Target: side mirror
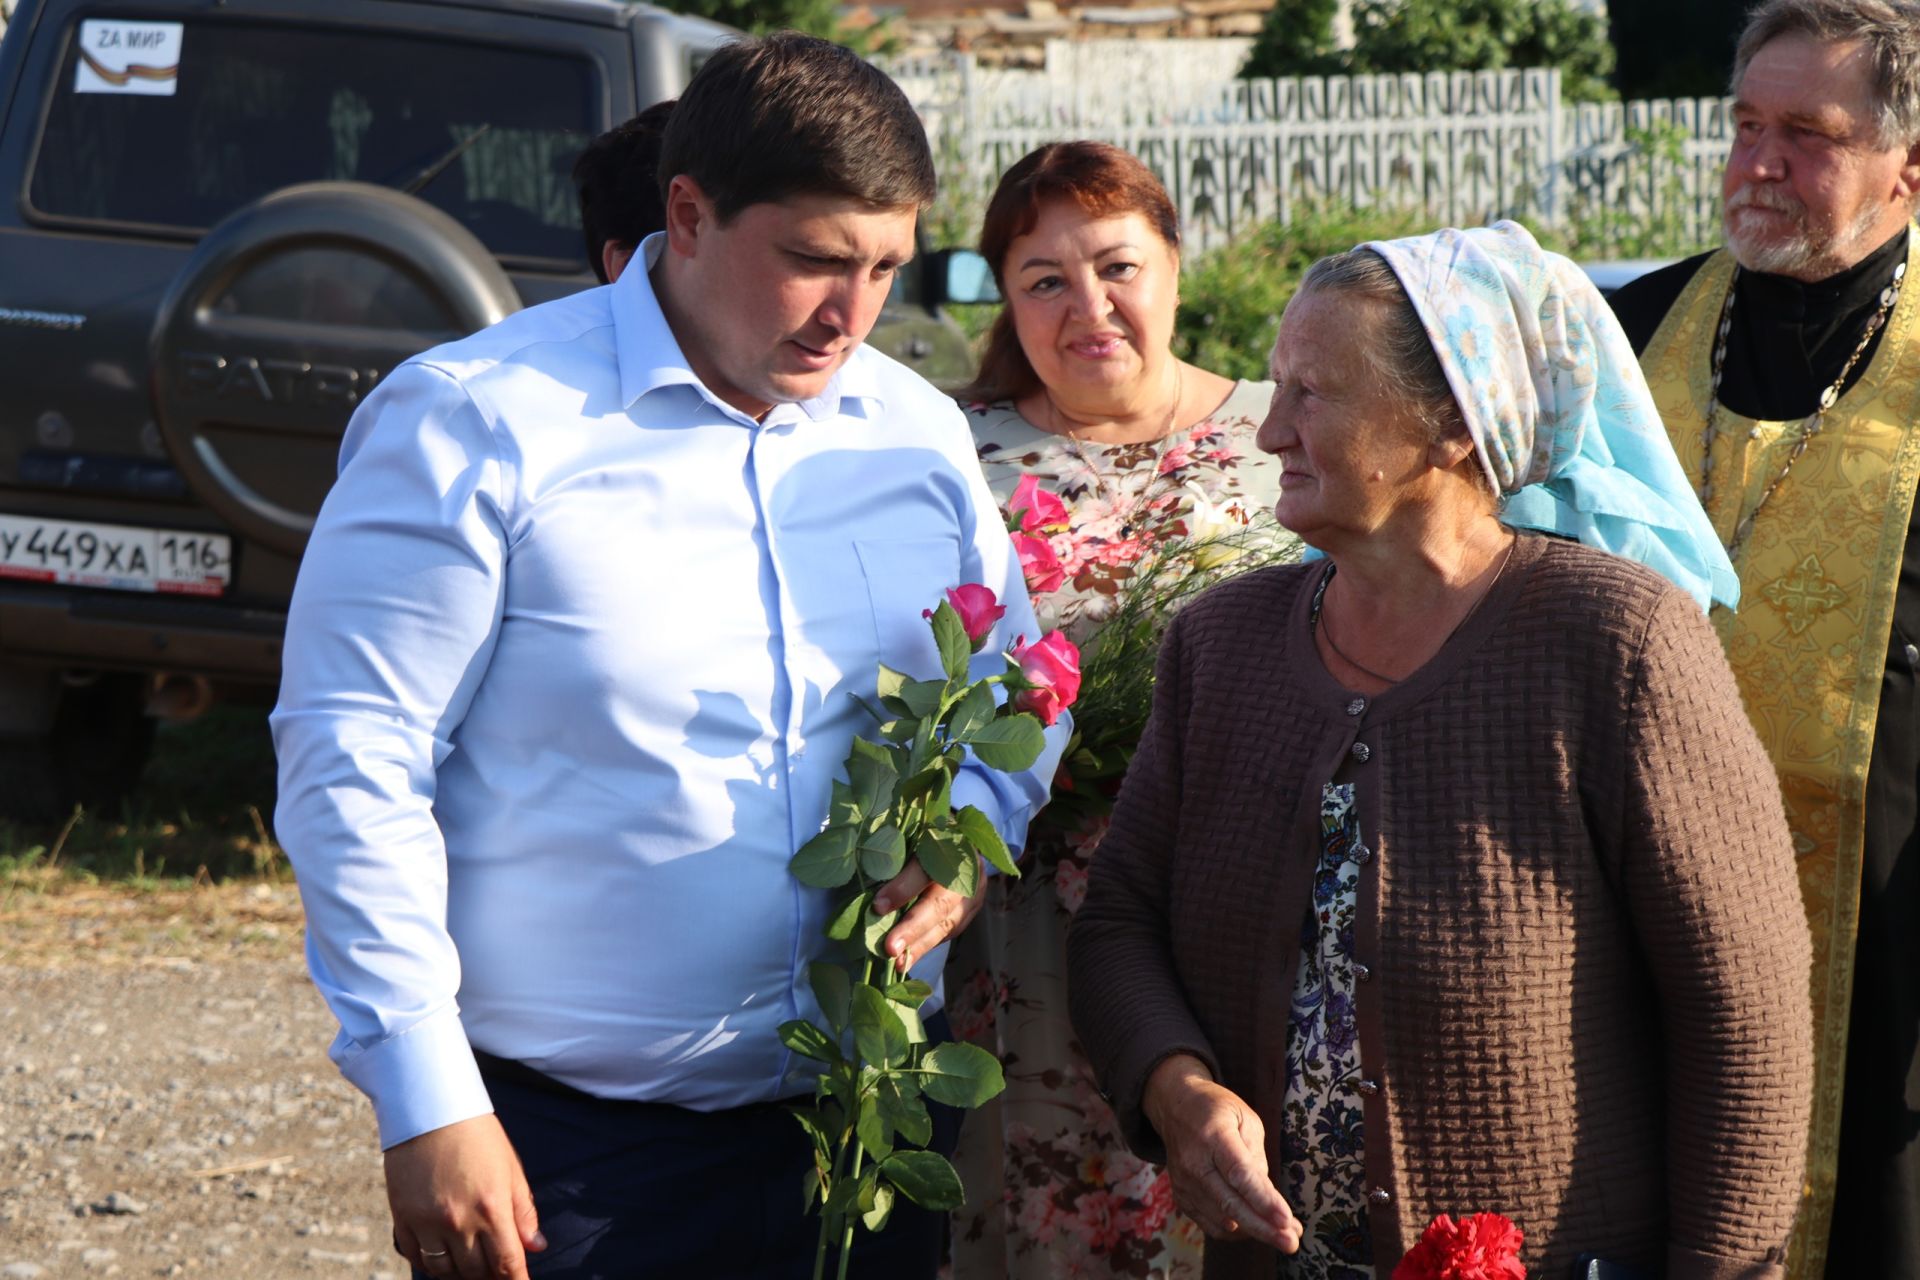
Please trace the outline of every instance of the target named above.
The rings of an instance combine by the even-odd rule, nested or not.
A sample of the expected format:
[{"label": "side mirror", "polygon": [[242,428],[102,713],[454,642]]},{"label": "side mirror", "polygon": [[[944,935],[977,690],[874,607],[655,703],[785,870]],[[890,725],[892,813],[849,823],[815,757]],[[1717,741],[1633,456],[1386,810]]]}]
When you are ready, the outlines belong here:
[{"label": "side mirror", "polygon": [[952,304],[995,304],[1003,301],[987,260],[974,250],[958,248],[935,251],[928,255],[925,269],[930,291],[936,295],[931,301],[933,305]]}]

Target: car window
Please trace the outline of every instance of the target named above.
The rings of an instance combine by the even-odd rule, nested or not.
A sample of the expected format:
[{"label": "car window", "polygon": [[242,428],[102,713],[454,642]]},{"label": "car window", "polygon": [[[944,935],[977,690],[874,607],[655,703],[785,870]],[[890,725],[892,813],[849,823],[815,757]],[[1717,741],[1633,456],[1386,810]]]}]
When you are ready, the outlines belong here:
[{"label": "car window", "polygon": [[77,25],[50,105],[29,188],[31,208],[43,215],[193,229],[207,228],[240,206],[279,187],[311,180],[355,180],[404,189],[443,161],[446,166],[416,193],[469,227],[498,255],[574,260],[581,256],[578,212],[568,166],[595,131],[595,71],[589,59],[562,54],[393,35],[236,21],[200,20],[185,23],[180,34],[178,72],[170,94],[79,90],[84,22]]}]

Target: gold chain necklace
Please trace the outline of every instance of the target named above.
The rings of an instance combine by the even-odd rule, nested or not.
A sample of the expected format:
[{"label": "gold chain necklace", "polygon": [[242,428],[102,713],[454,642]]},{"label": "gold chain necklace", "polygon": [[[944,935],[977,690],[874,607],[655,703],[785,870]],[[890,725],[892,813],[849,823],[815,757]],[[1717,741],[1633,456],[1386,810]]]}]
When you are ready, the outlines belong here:
[{"label": "gold chain necklace", "polygon": [[[1786,480],[1795,464],[1805,453],[1813,437],[1823,429],[1825,413],[1835,405],[1844,384],[1899,299],[1906,266],[1904,259],[1895,267],[1890,284],[1881,292],[1878,307],[1836,379],[1822,394],[1817,408],[1801,422],[1796,438],[1778,475],[1766,486],[1755,506],[1737,521],[1726,552],[1736,563],[1760,511]],[[1711,388],[1702,440],[1701,477],[1697,492],[1704,507],[1711,502],[1714,490],[1712,475],[1714,446],[1718,436],[1717,414],[1740,269],[1736,264],[1721,311],[1711,362]],[[1749,440],[1757,440],[1761,433],[1757,424],[1748,431]]]},{"label": "gold chain necklace", "polygon": [[[1058,409],[1050,393],[1043,390],[1043,396],[1048,407],[1049,427],[1054,434],[1064,436],[1070,444],[1075,455],[1092,476],[1097,496],[1117,512],[1121,504],[1117,480],[1114,490],[1110,491],[1107,484],[1108,477],[1105,468],[1097,464],[1087,452],[1083,442],[1073,429],[1063,425]],[[1175,389],[1165,428],[1152,443],[1153,473],[1147,480],[1149,488],[1158,472],[1159,460],[1176,426],[1184,388],[1183,367],[1177,358],[1174,362]],[[1122,537],[1131,536],[1134,522],[1131,509],[1122,524]]]}]

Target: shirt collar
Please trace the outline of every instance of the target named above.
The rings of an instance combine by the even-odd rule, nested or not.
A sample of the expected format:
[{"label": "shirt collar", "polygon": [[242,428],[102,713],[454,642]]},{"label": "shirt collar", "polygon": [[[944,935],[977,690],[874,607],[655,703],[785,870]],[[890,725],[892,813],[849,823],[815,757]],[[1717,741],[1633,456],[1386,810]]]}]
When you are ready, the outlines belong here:
[{"label": "shirt collar", "polygon": [[[737,419],[751,421],[713,394],[692,370],[662,311],[649,274],[667,247],[663,231],[644,239],[627,268],[610,288],[622,404],[628,408],[650,393],[669,386],[687,385]],[[885,360],[861,343],[818,396],[798,403],[797,408],[813,421],[827,420],[851,409],[846,401],[869,401],[873,411],[884,411],[887,402],[882,376]],[[780,415],[782,406],[776,405],[770,417]]]}]

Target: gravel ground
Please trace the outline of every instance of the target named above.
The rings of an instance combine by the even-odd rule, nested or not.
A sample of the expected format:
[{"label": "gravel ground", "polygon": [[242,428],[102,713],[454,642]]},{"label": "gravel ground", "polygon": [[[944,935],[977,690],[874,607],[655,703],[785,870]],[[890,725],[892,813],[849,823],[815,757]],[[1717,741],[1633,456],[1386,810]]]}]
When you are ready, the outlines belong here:
[{"label": "gravel ground", "polygon": [[0,1280],[108,1276],[399,1278],[405,1274],[389,1243],[380,1160],[370,1108],[324,1055],[336,1026],[305,975],[297,894],[290,885],[263,884],[165,889],[87,886],[48,876],[37,882],[0,883]]}]

